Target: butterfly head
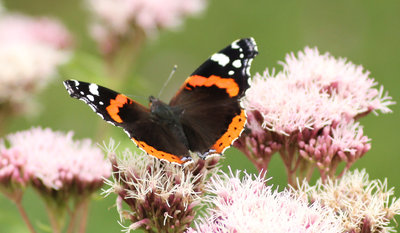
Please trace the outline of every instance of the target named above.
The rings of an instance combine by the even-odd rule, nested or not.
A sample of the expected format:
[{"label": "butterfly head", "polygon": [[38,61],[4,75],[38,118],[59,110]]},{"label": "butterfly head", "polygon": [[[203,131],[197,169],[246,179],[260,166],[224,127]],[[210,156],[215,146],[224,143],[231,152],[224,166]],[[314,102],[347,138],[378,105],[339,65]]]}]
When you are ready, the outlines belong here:
[{"label": "butterfly head", "polygon": [[160,118],[160,119],[171,120],[177,117],[176,116],[174,109],[170,106],[157,98],[153,97],[155,96],[150,96],[149,99],[150,111],[153,116],[156,116]]}]

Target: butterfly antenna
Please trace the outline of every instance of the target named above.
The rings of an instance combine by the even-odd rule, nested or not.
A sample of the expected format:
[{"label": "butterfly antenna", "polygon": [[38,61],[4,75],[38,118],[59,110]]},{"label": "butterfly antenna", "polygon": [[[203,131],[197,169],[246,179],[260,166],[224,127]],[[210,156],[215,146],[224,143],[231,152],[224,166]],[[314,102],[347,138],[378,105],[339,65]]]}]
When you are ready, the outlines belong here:
[{"label": "butterfly antenna", "polygon": [[161,89],[159,93],[157,98],[159,98],[163,92],[167,85],[171,79],[177,68],[177,64],[176,66],[175,64],[168,78]]}]

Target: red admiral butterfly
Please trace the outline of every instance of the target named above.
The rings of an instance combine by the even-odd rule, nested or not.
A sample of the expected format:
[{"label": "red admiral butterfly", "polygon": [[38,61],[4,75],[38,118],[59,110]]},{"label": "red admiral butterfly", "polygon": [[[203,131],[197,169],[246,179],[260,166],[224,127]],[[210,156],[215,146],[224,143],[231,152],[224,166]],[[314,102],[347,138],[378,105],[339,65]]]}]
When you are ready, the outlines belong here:
[{"label": "red admiral butterfly", "polygon": [[150,97],[150,109],[122,94],[95,84],[71,80],[63,81],[70,96],[84,101],[100,116],[108,122],[123,129],[140,149],[157,158],[178,164],[183,164],[191,160],[191,152],[197,153],[203,159],[212,154],[220,154],[236,140],[244,129],[246,118],[245,112],[241,107],[239,101],[248,87],[249,72],[252,59],[257,55],[257,47],[253,38],[248,38],[235,41],[224,49],[214,54],[189,76],[171,101],[167,104],[156,98]]}]

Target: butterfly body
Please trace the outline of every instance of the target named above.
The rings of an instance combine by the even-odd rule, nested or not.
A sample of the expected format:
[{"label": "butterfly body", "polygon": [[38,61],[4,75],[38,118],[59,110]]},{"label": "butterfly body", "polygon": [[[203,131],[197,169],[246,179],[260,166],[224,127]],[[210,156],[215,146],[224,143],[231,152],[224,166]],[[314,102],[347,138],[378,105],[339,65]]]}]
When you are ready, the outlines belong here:
[{"label": "butterfly body", "polygon": [[150,110],[151,114],[150,116],[153,122],[162,124],[163,128],[168,128],[178,139],[181,142],[186,146],[188,150],[190,150],[188,140],[186,137],[183,127],[180,120],[183,113],[184,113],[184,109],[177,107],[172,107],[158,99],[150,96],[149,101],[150,99]]},{"label": "butterfly body", "polygon": [[249,38],[235,41],[229,46],[219,52],[214,54],[205,62],[186,80],[177,93],[168,104],[154,97],[150,97],[150,107],[148,108],[122,94],[96,84],[70,80],[63,82],[70,96],[81,100],[88,104],[95,112],[108,122],[123,129],[138,147],[150,155],[177,164],[183,164],[192,160],[191,155],[195,153],[202,158],[212,154],[222,154],[225,149],[229,147],[240,134],[244,128],[246,120],[245,112],[240,105],[240,99],[248,87],[249,70],[251,61],[257,54],[257,48],[253,39]]}]

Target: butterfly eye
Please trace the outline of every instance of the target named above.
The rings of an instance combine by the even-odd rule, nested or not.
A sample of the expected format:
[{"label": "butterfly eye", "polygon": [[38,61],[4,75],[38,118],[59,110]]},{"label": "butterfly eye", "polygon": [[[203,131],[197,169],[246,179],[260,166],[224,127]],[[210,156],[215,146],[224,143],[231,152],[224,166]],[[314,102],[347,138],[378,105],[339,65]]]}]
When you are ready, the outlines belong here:
[{"label": "butterfly eye", "polygon": [[158,99],[153,96],[149,96],[149,102],[152,103],[157,101]]}]

